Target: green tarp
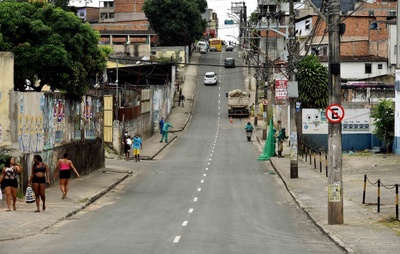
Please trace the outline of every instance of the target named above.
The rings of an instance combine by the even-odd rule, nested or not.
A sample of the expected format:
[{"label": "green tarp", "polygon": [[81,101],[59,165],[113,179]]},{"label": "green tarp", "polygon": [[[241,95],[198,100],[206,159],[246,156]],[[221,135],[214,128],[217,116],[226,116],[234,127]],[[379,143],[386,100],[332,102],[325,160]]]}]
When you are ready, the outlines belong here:
[{"label": "green tarp", "polygon": [[274,133],[273,122],[271,118],[269,125],[269,130],[268,134],[267,139],[264,146],[263,152],[258,159],[260,161],[269,160],[271,156],[272,157],[275,156],[275,149],[274,138],[275,140]]}]

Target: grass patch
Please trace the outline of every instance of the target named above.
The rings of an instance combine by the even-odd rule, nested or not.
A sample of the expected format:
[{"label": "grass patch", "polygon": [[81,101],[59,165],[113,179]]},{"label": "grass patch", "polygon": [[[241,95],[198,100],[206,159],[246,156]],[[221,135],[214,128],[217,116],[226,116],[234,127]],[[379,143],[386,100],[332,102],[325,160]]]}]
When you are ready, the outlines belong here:
[{"label": "grass patch", "polygon": [[87,198],[83,198],[85,199],[82,199],[78,202],[82,203],[86,203],[90,200]]},{"label": "grass patch", "polygon": [[395,231],[397,236],[400,236],[400,221],[397,221],[395,216],[394,215],[390,215],[390,216],[380,219],[379,222],[380,223],[391,229]]}]

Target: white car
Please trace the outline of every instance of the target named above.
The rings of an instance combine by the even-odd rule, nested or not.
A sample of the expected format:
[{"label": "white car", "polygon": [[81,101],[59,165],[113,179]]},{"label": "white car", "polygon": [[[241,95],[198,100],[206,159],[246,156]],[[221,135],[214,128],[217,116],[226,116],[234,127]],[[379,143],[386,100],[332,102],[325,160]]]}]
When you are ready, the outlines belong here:
[{"label": "white car", "polygon": [[204,84],[207,85],[216,85],[218,81],[217,80],[217,74],[214,72],[206,72],[204,76]]}]

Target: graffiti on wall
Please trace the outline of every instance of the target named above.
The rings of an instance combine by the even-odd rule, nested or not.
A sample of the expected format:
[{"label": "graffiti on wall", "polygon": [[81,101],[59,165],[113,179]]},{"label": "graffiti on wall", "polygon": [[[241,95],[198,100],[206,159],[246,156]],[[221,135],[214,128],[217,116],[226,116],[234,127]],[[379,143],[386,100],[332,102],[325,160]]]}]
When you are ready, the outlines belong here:
[{"label": "graffiti on wall", "polygon": [[19,149],[23,152],[37,152],[42,151],[43,147],[43,118],[41,115],[31,111],[30,113],[25,111],[25,105],[24,96],[21,96],[20,101],[20,105],[19,109],[20,109],[18,120],[18,141]]},{"label": "graffiti on wall", "polygon": [[18,141],[19,149],[23,152],[39,152],[50,149],[64,144],[68,142],[82,140],[82,133],[85,139],[95,139],[102,136],[101,130],[102,122],[102,111],[100,98],[88,96],[83,97],[83,102],[76,102],[65,100],[62,94],[42,93],[32,93],[26,94],[22,93],[18,93]]}]

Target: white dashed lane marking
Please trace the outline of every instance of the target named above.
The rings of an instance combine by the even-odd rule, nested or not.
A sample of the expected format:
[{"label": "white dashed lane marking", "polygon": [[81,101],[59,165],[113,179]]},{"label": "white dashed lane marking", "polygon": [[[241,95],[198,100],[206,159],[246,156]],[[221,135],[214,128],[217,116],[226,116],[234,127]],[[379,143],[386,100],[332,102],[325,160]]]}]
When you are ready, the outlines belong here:
[{"label": "white dashed lane marking", "polygon": [[192,208],[190,208],[188,212],[189,213],[193,213],[194,209]]},{"label": "white dashed lane marking", "polygon": [[176,236],[173,241],[173,243],[178,243],[181,237],[182,236]]},{"label": "white dashed lane marking", "polygon": [[187,226],[188,222],[189,221],[184,221],[182,225],[183,226]]}]

